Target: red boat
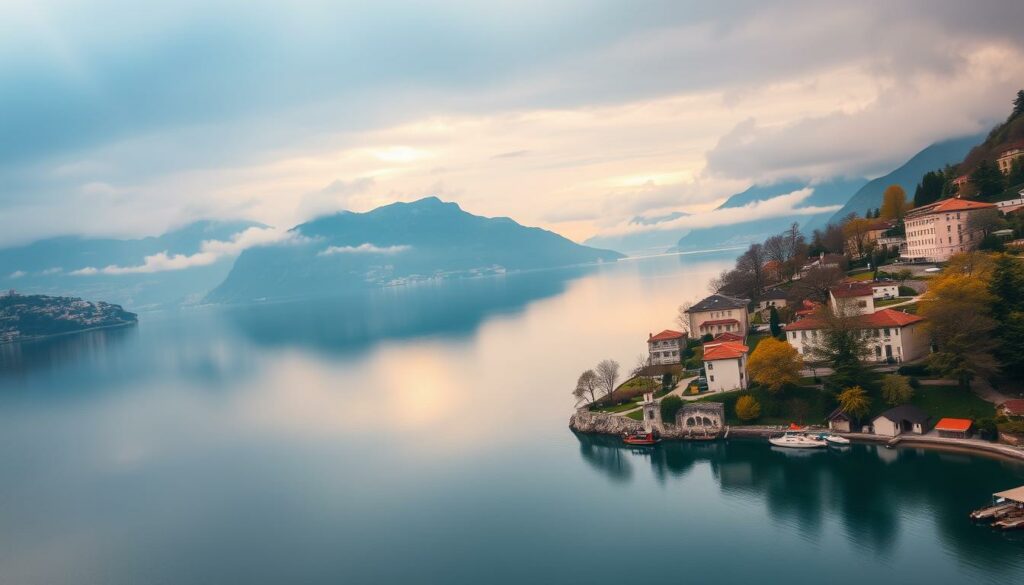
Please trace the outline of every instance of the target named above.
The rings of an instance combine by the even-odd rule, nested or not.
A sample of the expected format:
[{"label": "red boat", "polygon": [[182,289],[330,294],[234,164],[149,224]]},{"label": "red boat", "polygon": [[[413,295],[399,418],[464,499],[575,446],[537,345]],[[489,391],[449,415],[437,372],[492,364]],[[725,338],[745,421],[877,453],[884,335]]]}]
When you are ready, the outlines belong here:
[{"label": "red boat", "polygon": [[655,433],[639,432],[625,435],[623,439],[624,443],[630,445],[647,446],[654,445],[660,442],[661,439],[656,436]]}]

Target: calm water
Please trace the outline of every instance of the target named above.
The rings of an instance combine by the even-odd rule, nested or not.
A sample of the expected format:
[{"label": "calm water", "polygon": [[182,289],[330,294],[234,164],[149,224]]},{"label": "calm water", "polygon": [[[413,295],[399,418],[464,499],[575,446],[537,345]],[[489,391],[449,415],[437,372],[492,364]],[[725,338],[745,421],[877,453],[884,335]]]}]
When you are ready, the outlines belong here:
[{"label": "calm water", "polygon": [[1024,583],[1024,535],[1007,537],[967,523],[966,514],[996,490],[1024,484],[1024,465],[932,451],[857,446],[844,453],[789,454],[754,441],[707,445],[667,444],[645,453],[622,449],[615,440],[576,437],[566,429],[576,374],[607,356],[629,364],[645,349],[646,333],[670,326],[678,302],[703,295],[706,281],[731,262],[725,257],[696,255],[625,262],[607,267],[413,287],[327,301],[143,315],[140,326],[0,349],[0,584],[553,583],[619,583],[651,579],[691,583]]}]

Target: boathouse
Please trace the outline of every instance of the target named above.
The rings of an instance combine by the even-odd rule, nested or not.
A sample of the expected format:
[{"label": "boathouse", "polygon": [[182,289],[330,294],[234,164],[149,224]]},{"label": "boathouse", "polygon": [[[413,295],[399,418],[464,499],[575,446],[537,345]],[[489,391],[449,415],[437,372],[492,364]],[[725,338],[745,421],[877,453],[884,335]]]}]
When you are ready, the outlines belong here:
[{"label": "boathouse", "polygon": [[971,437],[971,428],[973,423],[970,419],[950,418],[943,418],[936,424],[935,429],[938,433],[940,437],[947,438],[952,438],[965,439]]},{"label": "boathouse", "polygon": [[828,415],[827,419],[830,430],[837,432],[859,432],[860,429],[856,419],[850,415],[837,408]]},{"label": "boathouse", "polygon": [[724,428],[725,415],[724,404],[716,402],[708,402],[706,403],[688,403],[683,405],[676,415],[676,425],[691,434],[718,435]]},{"label": "boathouse", "polygon": [[884,412],[873,420],[872,426],[875,434],[893,437],[907,433],[922,435],[929,430],[928,426],[930,417],[918,407],[908,404],[892,408]]}]

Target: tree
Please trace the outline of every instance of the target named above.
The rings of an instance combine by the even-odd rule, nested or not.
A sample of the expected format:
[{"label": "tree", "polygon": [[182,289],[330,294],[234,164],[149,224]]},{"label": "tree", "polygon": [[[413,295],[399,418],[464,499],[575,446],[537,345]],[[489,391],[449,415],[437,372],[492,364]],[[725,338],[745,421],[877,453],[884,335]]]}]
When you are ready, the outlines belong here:
[{"label": "tree", "polygon": [[913,272],[908,269],[901,269],[893,275],[894,279],[897,280],[900,286],[904,285],[906,281],[913,277]]},{"label": "tree", "polygon": [[870,399],[864,389],[859,386],[854,386],[844,389],[838,396],[839,408],[843,412],[857,419],[861,419],[870,412]]},{"label": "tree", "polygon": [[675,320],[681,331],[688,335],[691,333],[690,328],[691,327],[688,311],[693,304],[690,302],[684,302],[678,306],[676,318]]},{"label": "tree", "polygon": [[1005,180],[1004,176],[997,165],[993,161],[985,160],[980,162],[970,175],[970,181],[972,185],[976,190],[979,196],[984,197],[990,197],[1001,193],[1005,188]]},{"label": "tree", "polygon": [[946,190],[947,177],[942,170],[926,172],[921,181],[916,188],[913,200],[913,206],[916,208],[936,202],[943,196]]},{"label": "tree", "polygon": [[993,208],[972,211],[967,218],[967,230],[972,234],[980,232],[984,238],[996,230],[1001,229],[1007,225],[1006,221],[1002,218],[999,211]]},{"label": "tree", "polygon": [[952,256],[945,271],[932,281],[921,303],[920,314],[927,319],[925,326],[937,349],[929,358],[931,368],[942,375],[955,378],[965,390],[974,377],[991,375],[995,370],[994,352],[998,343],[993,333],[997,323],[990,313],[994,298],[989,289],[989,281],[993,274],[992,261],[979,252]]},{"label": "tree", "polygon": [[882,381],[882,396],[886,403],[891,406],[896,406],[908,403],[911,399],[913,395],[913,390],[909,383],[908,378],[898,375],[884,375]]},{"label": "tree", "polygon": [[603,392],[604,396],[610,398],[616,387],[620,372],[620,364],[614,360],[607,359],[602,361],[597,365],[596,370],[598,386]]},{"label": "tree", "polygon": [[761,407],[756,398],[750,395],[744,395],[738,399],[734,407],[736,416],[743,421],[751,421],[757,419],[761,413]]},{"label": "tree", "polygon": [[577,397],[577,402],[582,401],[586,396],[590,396],[590,403],[596,402],[596,395],[599,385],[598,377],[594,370],[588,369],[579,376],[575,390],[573,391],[573,395]]},{"label": "tree", "polygon": [[803,361],[796,349],[786,342],[773,338],[765,338],[757,346],[750,356],[747,367],[750,379],[764,386],[771,392],[777,392],[788,384],[798,384],[800,377],[800,372],[803,367]]},{"label": "tree", "polygon": [[639,384],[643,392],[647,393],[651,393],[655,392],[657,383],[650,375],[649,371],[651,364],[650,357],[641,355],[637,357],[634,367],[631,371],[631,375]]},{"label": "tree", "polygon": [[821,325],[816,338],[809,348],[809,353],[814,360],[827,363],[835,370],[830,379],[836,384],[842,386],[853,384],[859,379],[862,372],[862,361],[870,355],[870,347],[860,323],[859,315],[853,308],[843,304],[833,307],[827,304],[820,307],[815,314],[815,318]]},{"label": "tree", "polygon": [[843,225],[843,233],[846,239],[850,244],[857,257],[864,257],[870,250],[870,242],[869,235],[874,226],[874,222],[866,218],[850,217]]},{"label": "tree", "polygon": [[1011,168],[1006,178],[1006,184],[1009,186],[1014,187],[1024,183],[1024,159],[1018,158],[1011,163]]},{"label": "tree", "polygon": [[660,407],[662,421],[672,423],[674,423],[677,414],[683,404],[682,399],[674,395],[672,396],[667,396],[661,400],[659,407]]},{"label": "tree", "polygon": [[782,333],[779,314],[775,306],[771,306],[769,314],[769,324],[771,335],[777,338]]},{"label": "tree", "polygon": [[1001,344],[995,353],[1000,363],[1003,375],[1013,379],[1024,379],[1024,352],[1019,351],[1024,345],[1024,264],[1014,256],[1000,255],[995,258],[989,285],[989,291],[992,296],[991,314],[998,324],[996,334]]},{"label": "tree", "polygon": [[791,288],[787,296],[787,301],[797,304],[804,300],[808,300],[823,304],[828,301],[830,289],[839,283],[845,275],[841,268],[817,266],[807,271]]},{"label": "tree", "polygon": [[824,230],[816,230],[813,232],[811,245],[809,249],[809,255],[814,256],[824,253],[843,254],[845,250],[845,244],[846,240],[841,225],[833,224],[829,223]]},{"label": "tree", "polygon": [[1010,117],[1011,119],[1020,116],[1024,111],[1024,89],[1018,91],[1015,99],[1013,103],[1014,107]]},{"label": "tree", "polygon": [[904,189],[899,184],[893,184],[886,188],[883,194],[883,202],[880,211],[880,218],[888,220],[901,221],[909,208]]},{"label": "tree", "polygon": [[755,301],[760,299],[766,284],[765,266],[767,258],[762,244],[754,243],[737,259],[735,271],[745,275],[745,290],[735,291],[744,297]]}]

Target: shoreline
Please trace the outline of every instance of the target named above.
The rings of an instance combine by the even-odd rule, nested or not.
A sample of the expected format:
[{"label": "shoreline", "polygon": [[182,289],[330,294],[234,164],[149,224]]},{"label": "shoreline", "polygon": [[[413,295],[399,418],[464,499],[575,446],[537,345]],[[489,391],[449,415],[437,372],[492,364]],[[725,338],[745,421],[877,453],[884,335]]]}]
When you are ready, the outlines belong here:
[{"label": "shoreline", "polygon": [[[896,448],[904,446],[925,448],[940,451],[955,452],[1001,459],[1006,459],[1024,463],[1024,450],[1006,444],[983,441],[979,439],[957,439],[916,435],[900,435],[896,437],[889,437],[859,433],[834,433],[849,439],[853,442],[879,444]],[[729,426],[719,439],[724,439],[736,437],[746,439],[766,439],[771,435],[779,433],[782,429],[752,425],[750,426]],[[611,436],[621,436],[621,431],[584,430],[576,427],[574,417],[570,422],[570,429],[578,433]],[[675,436],[674,432],[663,433],[663,441],[687,442],[687,439]],[[815,431],[830,432],[826,427],[809,429]]]},{"label": "shoreline", "polygon": [[29,343],[74,335],[94,331],[106,330],[138,325],[138,320],[126,322],[92,327],[71,331],[38,336],[25,337],[6,341],[0,341],[0,346],[22,343]]}]

